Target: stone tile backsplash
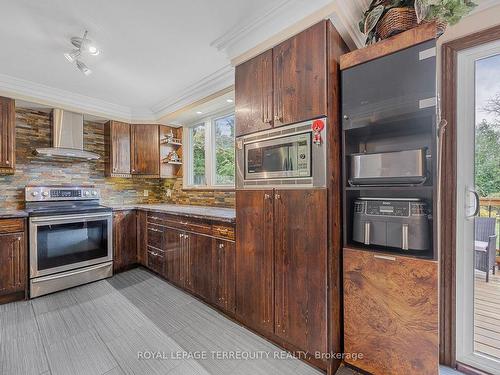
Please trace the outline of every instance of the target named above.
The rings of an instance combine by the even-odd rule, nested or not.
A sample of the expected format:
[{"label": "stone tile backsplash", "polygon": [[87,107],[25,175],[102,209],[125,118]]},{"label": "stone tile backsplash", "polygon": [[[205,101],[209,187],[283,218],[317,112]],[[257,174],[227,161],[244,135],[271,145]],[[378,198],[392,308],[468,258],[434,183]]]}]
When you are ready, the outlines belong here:
[{"label": "stone tile backsplash", "polygon": [[[0,175],[0,209],[22,209],[24,205],[24,189],[25,185],[90,184],[101,189],[103,204],[170,203],[207,205],[225,207],[234,207],[234,192],[195,192],[182,190],[182,178],[163,180],[159,179],[129,178],[108,178],[104,176],[105,153],[104,148],[104,124],[95,122],[85,121],[84,126],[84,149],[100,154],[102,159],[95,161],[76,161],[58,160],[40,157],[33,154],[34,148],[51,146],[51,131],[50,114],[43,112],[17,108],[16,113],[16,170],[14,175]],[[172,197],[168,199],[166,195],[167,189],[172,189]],[[144,190],[148,190],[148,196],[144,197]]]}]

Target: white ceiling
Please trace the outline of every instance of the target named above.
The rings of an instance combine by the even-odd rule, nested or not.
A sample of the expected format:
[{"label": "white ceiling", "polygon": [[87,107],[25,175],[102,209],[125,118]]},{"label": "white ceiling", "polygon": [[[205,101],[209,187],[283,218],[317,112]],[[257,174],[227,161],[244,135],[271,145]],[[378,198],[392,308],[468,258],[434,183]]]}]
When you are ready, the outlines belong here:
[{"label": "white ceiling", "polygon": [[[273,38],[288,38],[287,33],[305,28],[323,18],[330,18],[350,47],[355,48],[362,45],[363,39],[356,25],[370,0],[142,0],[16,0],[2,2],[0,14],[0,95],[86,113],[100,117],[135,122],[162,122],[173,119],[172,115],[207,96],[223,91],[234,83],[234,70],[230,63],[248,58],[276,42]],[[85,29],[103,51],[100,56],[88,56],[83,60],[94,72],[86,77],[62,56],[71,49],[70,37],[81,35]],[[480,0],[482,9],[500,0]],[[181,122],[192,121],[189,113]]]},{"label": "white ceiling", "polygon": [[[103,105],[113,104],[117,111],[129,109],[133,115],[148,117],[159,107],[176,101],[178,97],[199,82],[218,75],[230,75],[232,71],[225,53],[211,46],[211,42],[236,25],[249,20],[262,9],[281,0],[171,0],[167,1],[103,0],[18,0],[2,2],[0,15],[0,43],[2,50],[0,61],[0,73],[6,81],[22,85],[27,81],[42,85],[32,89],[44,92],[52,88],[75,94],[93,99]],[[72,36],[80,36],[86,28],[89,32],[89,38],[93,39],[103,51],[100,56],[88,56],[84,60],[94,73],[86,77],[63,57],[63,53],[72,49],[69,40]]]}]

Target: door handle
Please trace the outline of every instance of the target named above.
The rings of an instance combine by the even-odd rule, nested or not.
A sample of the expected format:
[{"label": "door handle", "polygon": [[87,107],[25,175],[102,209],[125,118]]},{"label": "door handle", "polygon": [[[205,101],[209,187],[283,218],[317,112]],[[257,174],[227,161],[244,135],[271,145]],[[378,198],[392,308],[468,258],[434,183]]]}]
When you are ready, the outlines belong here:
[{"label": "door handle", "polygon": [[[478,194],[475,190],[470,189],[469,188],[468,193],[472,193],[474,195],[475,203],[474,207],[474,211],[472,214],[468,215],[465,217],[469,219],[475,217],[479,214],[480,208],[480,198]],[[466,208],[468,208],[471,206],[467,206],[466,204]]]}]

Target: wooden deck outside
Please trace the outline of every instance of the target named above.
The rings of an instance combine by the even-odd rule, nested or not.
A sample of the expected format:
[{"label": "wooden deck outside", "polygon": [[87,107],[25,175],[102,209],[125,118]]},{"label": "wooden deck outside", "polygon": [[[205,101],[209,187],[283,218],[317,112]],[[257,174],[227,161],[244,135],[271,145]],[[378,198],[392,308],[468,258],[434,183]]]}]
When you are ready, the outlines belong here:
[{"label": "wooden deck outside", "polygon": [[474,304],[475,310],[474,337],[475,351],[483,353],[500,359],[500,271],[497,271],[495,276],[490,271],[490,280],[487,284],[485,281],[485,272],[476,271],[475,279]]}]

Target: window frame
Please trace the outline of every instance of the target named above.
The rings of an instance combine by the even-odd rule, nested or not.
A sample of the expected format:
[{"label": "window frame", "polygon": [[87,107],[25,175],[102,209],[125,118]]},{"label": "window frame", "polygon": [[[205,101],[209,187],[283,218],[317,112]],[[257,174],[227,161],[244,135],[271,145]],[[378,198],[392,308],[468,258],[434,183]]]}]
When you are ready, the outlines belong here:
[{"label": "window frame", "polygon": [[[234,110],[225,110],[210,115],[184,127],[183,138],[184,161],[183,186],[183,190],[235,190],[235,183],[228,185],[215,184],[216,178],[216,158],[215,125],[216,121],[222,118],[235,115]],[[191,135],[191,129],[199,126],[203,124],[205,127],[205,178],[206,184],[202,185],[195,185],[193,182],[193,176],[192,165],[193,151]]]}]

